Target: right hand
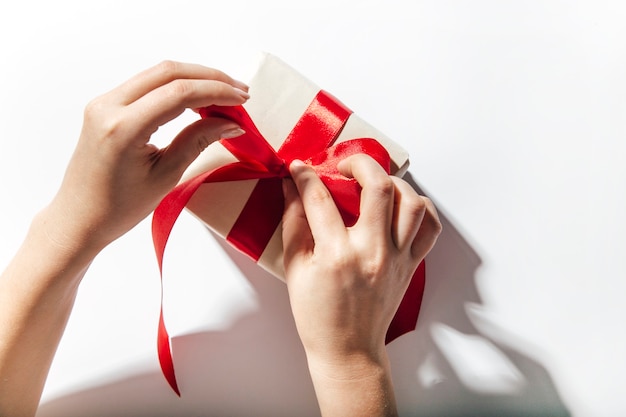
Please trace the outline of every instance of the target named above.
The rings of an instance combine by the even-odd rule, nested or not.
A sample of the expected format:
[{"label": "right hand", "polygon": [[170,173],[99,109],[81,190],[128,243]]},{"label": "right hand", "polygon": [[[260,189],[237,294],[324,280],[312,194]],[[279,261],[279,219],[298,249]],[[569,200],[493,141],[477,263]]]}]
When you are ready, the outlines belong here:
[{"label": "right hand", "polygon": [[429,199],[419,195],[402,179],[388,175],[371,157],[359,153],[344,160],[337,167],[343,175],[355,178],[362,188],[359,220],[354,226],[346,228],[330,194],[313,169],[297,161],[290,166],[293,182],[285,179],[284,190],[286,205],[283,220],[284,263],[289,296],[298,332],[304,346],[310,366],[330,375],[342,378],[345,372],[358,372],[364,362],[380,362],[385,355],[385,335],[416,268],[433,246],[441,230],[441,225],[435,207]]}]

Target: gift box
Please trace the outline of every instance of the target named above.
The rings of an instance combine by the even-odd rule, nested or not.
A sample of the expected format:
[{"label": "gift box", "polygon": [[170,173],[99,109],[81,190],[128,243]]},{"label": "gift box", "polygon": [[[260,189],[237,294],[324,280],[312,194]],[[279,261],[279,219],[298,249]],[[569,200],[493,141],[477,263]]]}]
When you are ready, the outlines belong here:
[{"label": "gift box", "polygon": [[[280,222],[283,211],[282,178],[289,175],[287,167],[295,157],[314,166],[329,189],[348,225],[358,218],[360,188],[354,179],[348,179],[336,173],[336,162],[349,154],[364,152],[376,159],[390,174],[402,176],[409,167],[408,153],[378,130],[353,113],[341,102],[273,55],[264,53],[256,74],[249,83],[250,98],[243,106],[202,108],[201,117],[223,117],[236,121],[246,132],[242,137],[221,140],[210,145],[185,172],[181,182],[157,207],[153,219],[153,236],[160,267],[168,236],[178,215],[185,208],[209,228],[256,261],[258,265],[284,281]],[[424,284],[424,270],[421,264],[388,332],[388,341],[415,328]],[[159,356],[163,371],[173,389],[178,393],[168,339],[162,313],[159,328]]]},{"label": "gift box", "polygon": [[[266,53],[262,59],[258,71],[249,84],[251,98],[243,105],[261,134],[274,149],[278,150],[311,102],[321,89],[278,58]],[[206,225],[220,236],[227,237],[235,224],[258,180],[239,180],[236,185],[231,182],[208,183],[202,185],[187,204],[187,208]],[[408,153],[403,149],[354,113],[349,117],[334,144],[357,138],[374,138],[387,150],[391,159],[391,173],[402,177],[409,165]],[[182,179],[186,180],[237,160],[221,143],[217,142],[209,146],[189,168]],[[277,277],[283,279],[281,228],[277,228],[261,255],[256,259],[257,263]]]}]

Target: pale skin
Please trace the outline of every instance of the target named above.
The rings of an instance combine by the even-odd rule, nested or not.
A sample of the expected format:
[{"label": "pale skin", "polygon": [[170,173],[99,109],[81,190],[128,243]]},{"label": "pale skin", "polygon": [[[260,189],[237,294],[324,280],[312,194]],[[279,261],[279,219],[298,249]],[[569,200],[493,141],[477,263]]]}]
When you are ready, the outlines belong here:
[{"label": "pale skin", "polygon": [[[158,149],[148,141],[157,128],[180,115],[185,110],[211,105],[240,105],[249,98],[246,85],[213,68],[166,61],[137,75],[115,89],[93,100],[85,109],[84,127],[60,188],[53,201],[34,218],[23,244],[0,277],[0,417],[34,416],[51,363],[69,317],[80,281],[99,252],[150,214],[162,198],[176,185],[187,166],[213,141],[243,133],[234,122],[214,118],[201,120],[184,129],[166,148]],[[325,187],[312,170],[295,160],[290,169],[293,180],[284,180],[286,207],[283,220],[286,280],[295,321],[306,355],[322,416],[397,416],[388,358],[384,343],[385,333],[415,268],[431,249],[441,229],[434,205],[400,179],[388,176],[369,156],[357,155],[343,161],[339,167],[344,175],[355,178],[362,186],[361,217],[355,226],[346,229]]]}]

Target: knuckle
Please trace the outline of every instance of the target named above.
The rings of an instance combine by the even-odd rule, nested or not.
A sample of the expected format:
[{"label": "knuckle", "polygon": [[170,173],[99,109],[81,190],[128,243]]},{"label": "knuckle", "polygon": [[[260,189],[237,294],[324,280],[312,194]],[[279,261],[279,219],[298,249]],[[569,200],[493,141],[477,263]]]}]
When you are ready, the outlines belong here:
[{"label": "knuckle", "polygon": [[432,207],[434,208],[434,204],[433,204],[431,199],[429,197],[425,196],[420,196],[420,197],[424,202],[427,206]]},{"label": "knuckle", "polygon": [[330,194],[326,188],[320,187],[312,187],[308,189],[308,190],[306,195],[309,203],[313,205],[326,205],[331,198]]},{"label": "knuckle", "polygon": [[184,98],[189,96],[193,91],[192,84],[187,80],[177,79],[167,84],[166,91],[166,95],[170,98],[178,101]]},{"label": "knuckle", "polygon": [[380,196],[380,198],[389,198],[393,197],[394,191],[394,184],[392,180],[389,176],[378,176],[371,180],[369,186],[371,190]]},{"label": "knuckle", "polygon": [[328,242],[323,245],[316,245],[315,250],[316,255],[320,255],[316,258],[322,268],[323,269],[329,269],[335,271],[348,271],[353,269],[353,253],[348,253],[345,251],[345,247],[336,242]]},{"label": "knuckle", "polygon": [[102,97],[97,97],[91,101],[85,106],[84,115],[85,124],[91,126],[91,128],[98,132],[101,138],[114,138],[120,135],[120,133],[123,129],[124,121],[119,112],[111,111],[107,105],[106,100]]},{"label": "knuckle", "polygon": [[109,117],[102,122],[100,128],[102,133],[102,137],[105,138],[114,139],[120,136],[123,129],[124,124],[123,120],[119,117],[113,116],[114,117]]},{"label": "knuckle", "polygon": [[382,275],[387,268],[393,257],[393,253],[388,245],[382,242],[375,243],[368,239],[363,235],[355,234],[352,240],[352,244],[344,247],[342,250],[348,250],[358,261],[359,268],[364,276],[373,279]]},{"label": "knuckle", "polygon": [[174,77],[178,72],[180,67],[180,63],[172,60],[163,60],[156,66],[156,70],[162,74],[168,77]]},{"label": "knuckle", "polygon": [[380,251],[375,251],[377,252],[369,255],[362,263],[362,271],[364,276],[370,279],[374,279],[379,278],[384,275],[387,269],[388,259],[386,254]]},{"label": "knuckle", "polygon": [[338,244],[334,245],[328,245],[326,248],[325,260],[326,259],[330,260],[329,265],[333,265],[334,269],[339,271],[344,270],[349,270],[353,262],[352,258],[352,254],[345,252],[345,248]]},{"label": "knuckle", "polygon": [[96,120],[99,115],[103,114],[104,108],[103,98],[101,96],[93,99],[85,106],[84,112],[84,116],[86,120]]},{"label": "knuckle", "polygon": [[415,195],[405,196],[405,209],[411,217],[422,217],[427,209],[427,202],[423,198],[416,194]]},{"label": "knuckle", "polygon": [[426,217],[425,221],[427,221],[429,226],[435,235],[437,236],[443,231],[443,226],[441,221],[437,213],[437,211],[432,201],[427,197],[421,197],[425,204],[426,213]]},{"label": "knuckle", "polygon": [[432,216],[428,216],[429,218],[429,224],[435,236],[439,236],[443,230],[443,226],[441,222],[438,217]]}]

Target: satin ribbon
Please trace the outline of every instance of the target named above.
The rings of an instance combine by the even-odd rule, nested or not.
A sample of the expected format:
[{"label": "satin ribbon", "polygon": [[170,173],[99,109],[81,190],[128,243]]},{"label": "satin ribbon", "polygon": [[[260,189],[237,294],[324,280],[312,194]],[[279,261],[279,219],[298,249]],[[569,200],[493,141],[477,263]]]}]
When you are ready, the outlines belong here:
[{"label": "satin ribbon", "polygon": [[[176,220],[196,190],[204,183],[254,179],[258,181],[238,218],[226,238],[233,246],[257,261],[280,223],[283,215],[284,203],[281,183],[283,178],[289,176],[288,165],[295,159],[300,159],[314,168],[328,189],[340,211],[346,226],[354,225],[359,216],[360,186],[354,179],[343,177],[336,168],[338,162],[353,154],[365,153],[371,156],[389,173],[390,169],[390,157],[386,150],[376,140],[368,138],[354,139],[333,145],[352,112],[327,92],[320,91],[303,114],[278,151],[274,150],[259,132],[249,115],[242,106],[229,107],[211,106],[199,110],[202,117],[219,117],[232,120],[239,124],[246,133],[238,137],[219,141],[239,160],[190,179],[178,185],[161,202],[154,212],[152,226],[153,239],[159,267],[162,276],[163,255],[167,241]],[[387,333],[386,344],[403,334],[415,329],[425,282],[425,269],[423,261],[416,271]],[[174,391],[180,395],[175,375],[168,334],[165,326],[161,307],[157,344],[159,359],[164,376]]]}]

